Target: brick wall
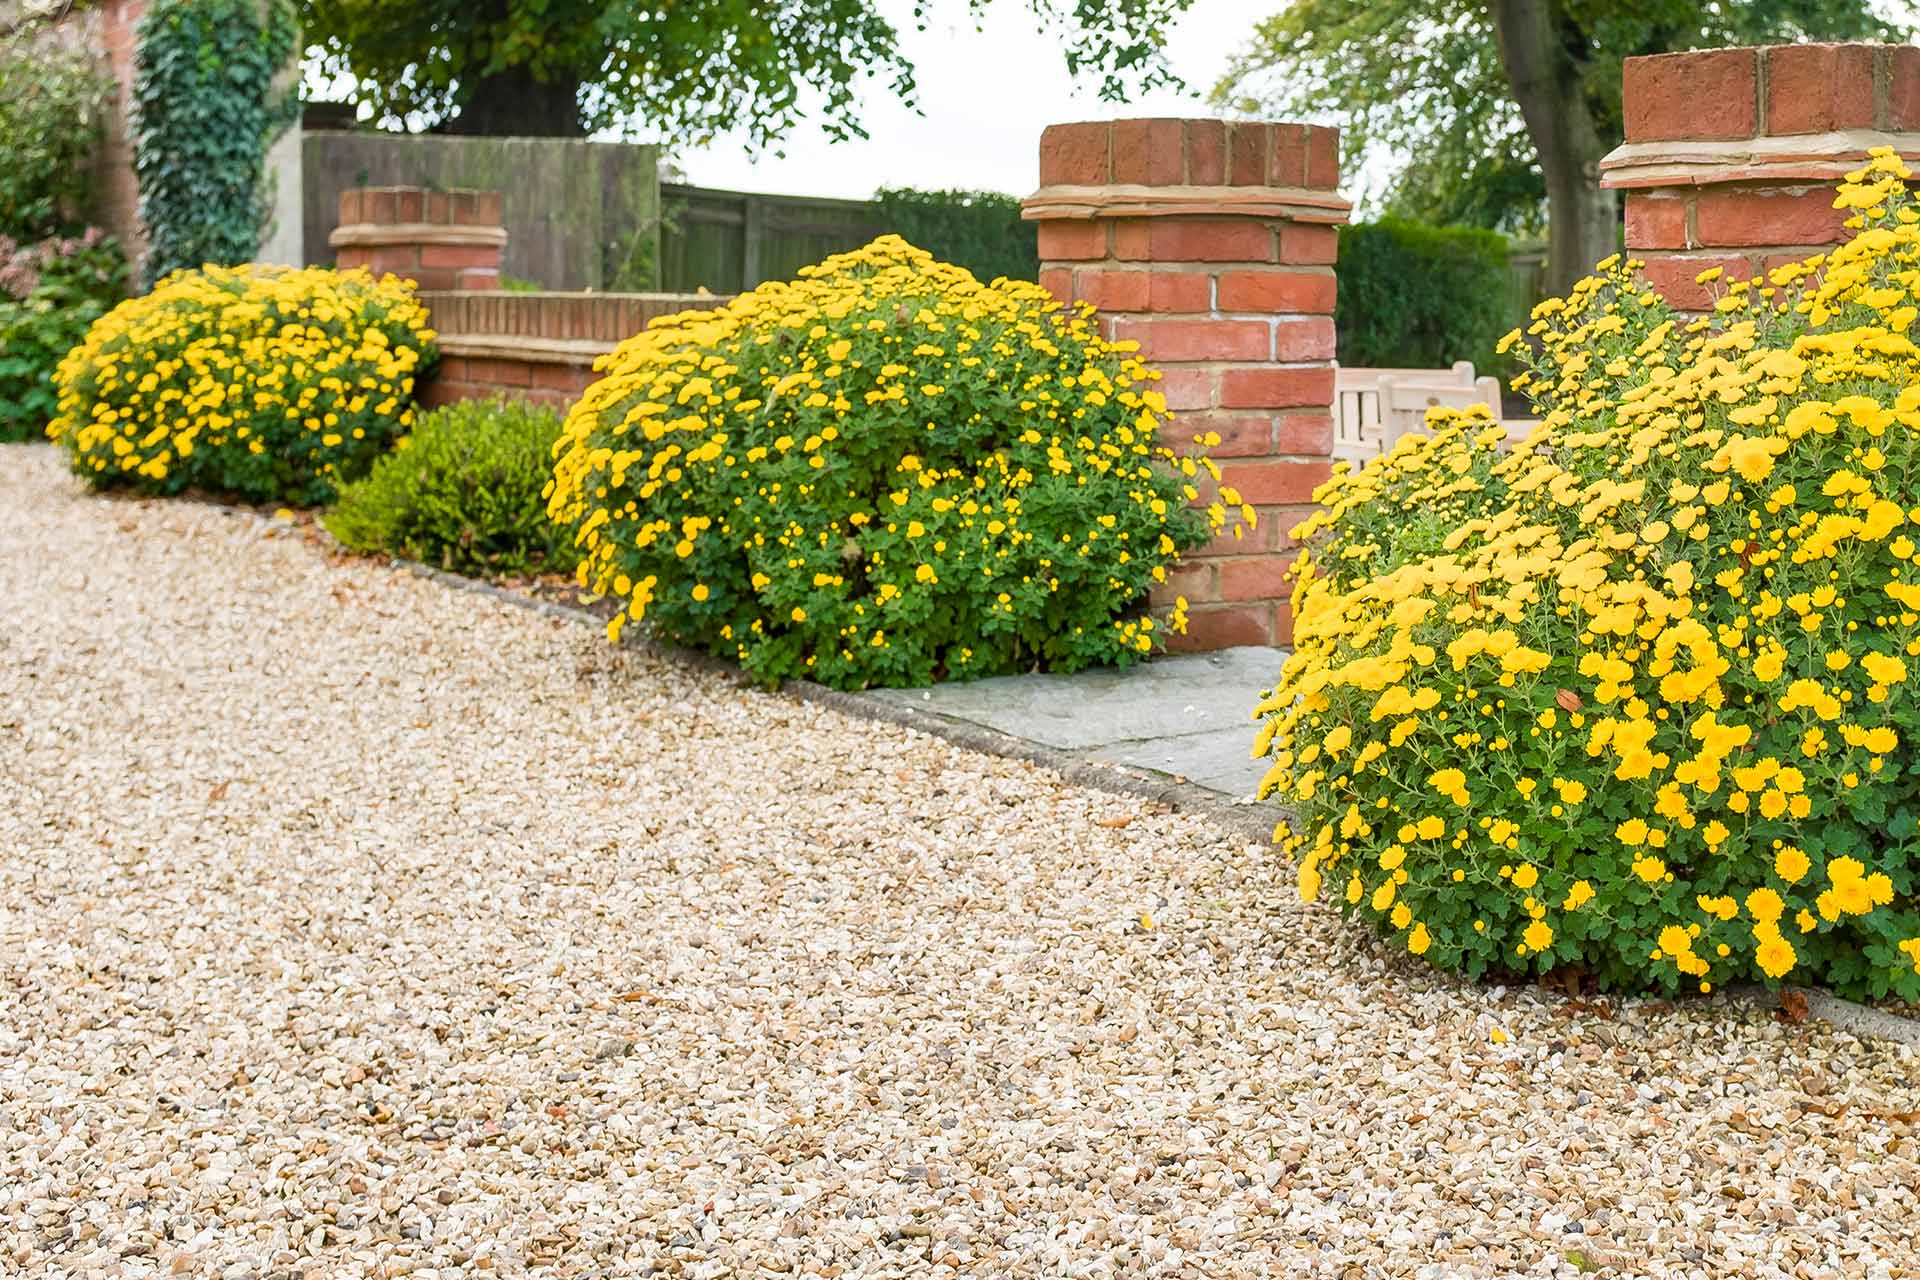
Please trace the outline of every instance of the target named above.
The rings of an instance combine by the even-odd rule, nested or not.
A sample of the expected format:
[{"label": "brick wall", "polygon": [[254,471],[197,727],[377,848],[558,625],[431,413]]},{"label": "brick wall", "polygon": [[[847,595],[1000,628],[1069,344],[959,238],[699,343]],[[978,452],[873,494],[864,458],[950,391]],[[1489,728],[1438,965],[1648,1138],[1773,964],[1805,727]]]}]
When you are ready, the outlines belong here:
[{"label": "brick wall", "polygon": [[502,198],[500,192],[369,186],[341,192],[339,223],[329,238],[341,268],[361,267],[414,280],[429,311],[442,359],[419,393],[428,405],[504,394],[565,407],[595,379],[594,361],[660,316],[690,309],[716,306],[727,300],[711,295],[620,294],[498,291],[498,271],[508,234],[501,225]]},{"label": "brick wall", "polygon": [[594,361],[659,316],[722,304],[725,298],[701,295],[422,291],[421,298],[427,304],[443,357],[421,395],[429,405],[504,394],[564,408],[595,379]]},{"label": "brick wall", "polygon": [[137,271],[144,254],[145,238],[138,216],[138,186],[129,131],[138,23],[146,8],[146,0],[98,0],[97,5],[68,7],[56,21],[61,36],[93,51],[110,82],[105,116],[101,124],[101,141],[92,164],[95,187],[92,206],[84,216],[113,234],[125,248]]},{"label": "brick wall", "polygon": [[1602,185],[1625,191],[1628,251],[1647,262],[1647,279],[1679,307],[1698,310],[1711,306],[1711,291],[1694,280],[1707,268],[1722,267],[1730,277],[1748,278],[1785,262],[1798,261],[1845,240],[1844,213],[1832,208],[1832,188],[1843,173],[1860,165],[1874,146],[1891,145],[1913,160],[1920,153],[1920,48],[1857,43],[1790,45],[1691,52],[1627,59],[1622,70],[1626,141],[1602,161]]},{"label": "brick wall", "polygon": [[1295,550],[1285,533],[1311,510],[1311,493],[1331,473],[1336,229],[1351,207],[1336,194],[1338,130],[1314,126],[1214,120],[1148,119],[1052,126],[1041,135],[1041,188],[1025,202],[1026,217],[1038,220],[1042,283],[1063,300],[1092,302],[1112,337],[1140,342],[1141,355],[1164,373],[1159,387],[1176,414],[1162,439],[1178,447],[1214,431],[1224,481],[1257,509],[1259,525],[1239,539],[1224,536],[1190,557],[1160,594],[1162,604],[1184,594],[1192,606],[1189,634],[1174,644],[1194,650],[1291,641],[1285,572]]}]

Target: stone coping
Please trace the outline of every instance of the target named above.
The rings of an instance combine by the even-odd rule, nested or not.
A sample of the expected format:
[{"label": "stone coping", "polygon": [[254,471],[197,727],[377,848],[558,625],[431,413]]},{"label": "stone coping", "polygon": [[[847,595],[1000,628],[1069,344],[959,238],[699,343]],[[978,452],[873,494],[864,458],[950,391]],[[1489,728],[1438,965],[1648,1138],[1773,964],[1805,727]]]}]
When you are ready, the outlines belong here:
[{"label": "stone coping", "polygon": [[1865,164],[1872,148],[1889,147],[1908,159],[1920,159],[1920,133],[1852,129],[1816,134],[1759,137],[1734,140],[1659,140],[1622,144],[1601,160],[1601,187],[1609,189],[1636,189],[1716,185],[1735,182],[1816,184],[1830,182]]},{"label": "stone coping", "polygon": [[416,222],[412,223],[356,223],[339,226],[329,233],[328,244],[334,248],[357,247],[387,247],[404,244],[504,247],[508,239],[508,232],[501,226],[465,225]]},{"label": "stone coping", "polygon": [[512,335],[456,334],[440,334],[435,340],[442,356],[589,367],[600,357],[612,351],[618,343],[592,340],[549,339]]},{"label": "stone coping", "polygon": [[1301,187],[1097,185],[1092,186],[1054,185],[1042,187],[1023,202],[1022,217],[1029,220],[1178,216],[1254,217],[1323,224],[1340,224],[1349,221],[1352,203],[1332,192]]}]

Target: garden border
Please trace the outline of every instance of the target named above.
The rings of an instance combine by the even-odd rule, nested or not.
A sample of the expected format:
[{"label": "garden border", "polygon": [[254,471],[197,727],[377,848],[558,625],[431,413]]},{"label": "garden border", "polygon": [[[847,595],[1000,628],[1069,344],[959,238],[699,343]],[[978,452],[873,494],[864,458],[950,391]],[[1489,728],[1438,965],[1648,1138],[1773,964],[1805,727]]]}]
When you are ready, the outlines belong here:
[{"label": "garden border", "polygon": [[[1244,839],[1266,844],[1271,838],[1267,808],[1233,800],[1198,784],[1173,781],[1124,766],[1090,762],[1077,755],[938,714],[886,703],[805,681],[791,681],[769,691],[747,679],[737,665],[713,655],[661,645],[639,635],[624,636],[617,646],[644,652],[778,696],[838,710],[857,718],[913,729],[966,748],[1051,769],[1071,783],[1114,794],[1134,797],[1213,821]],[[492,583],[398,557],[360,554],[344,546],[317,519],[310,525],[294,525],[253,508],[203,496],[186,499],[251,520],[269,536],[289,536],[310,531],[322,545],[344,557],[386,565],[467,593],[488,597],[517,608],[600,630],[605,621],[587,609],[530,596]],[[1842,998],[1821,989],[1794,986],[1772,991],[1751,982],[1724,986],[1709,998],[1728,1004],[1755,1002],[1782,1007],[1782,998],[1791,994],[1804,998],[1806,1013],[1858,1038],[1920,1048],[1920,1020]],[[1479,987],[1457,975],[1442,975],[1463,989]]]},{"label": "garden border", "polygon": [[[1235,834],[1263,844],[1271,839],[1271,826],[1265,815],[1274,810],[1230,799],[1197,784],[1172,781],[1122,766],[1090,762],[1074,754],[952,718],[796,679],[768,692],[835,709],[860,719],[894,724],[995,756],[1023,760],[1057,772],[1070,782],[1114,794],[1133,796],[1214,821]],[[1857,1037],[1920,1048],[1920,1020],[1855,1002],[1817,988],[1785,987],[1776,992],[1745,982],[1722,987],[1716,995],[1724,1002],[1755,1001],[1780,1006],[1781,997],[1793,992],[1806,1000],[1807,1013]],[[375,556],[389,564],[457,590],[491,597],[517,607],[602,630],[604,621],[586,609],[525,595],[495,584],[400,558]],[[618,647],[637,649],[757,688],[736,665],[706,653],[661,645],[640,636],[623,636]],[[358,556],[341,545],[317,522],[314,529],[346,554]],[[248,514],[271,524],[270,518],[249,510]],[[1478,985],[1457,978],[1464,988]]]}]

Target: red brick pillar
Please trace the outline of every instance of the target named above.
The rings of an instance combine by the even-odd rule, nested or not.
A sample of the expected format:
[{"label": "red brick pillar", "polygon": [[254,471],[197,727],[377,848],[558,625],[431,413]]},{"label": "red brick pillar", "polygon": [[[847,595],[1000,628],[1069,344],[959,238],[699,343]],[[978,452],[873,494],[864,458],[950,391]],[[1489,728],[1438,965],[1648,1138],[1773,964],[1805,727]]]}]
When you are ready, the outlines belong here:
[{"label": "red brick pillar", "polygon": [[1144,119],[1051,126],[1040,138],[1040,188],[1024,204],[1025,217],[1039,221],[1040,282],[1060,298],[1098,306],[1113,337],[1140,342],[1142,356],[1164,372],[1159,388],[1176,414],[1162,440],[1179,447],[1204,432],[1218,432],[1223,482],[1258,510],[1258,528],[1216,540],[1187,559],[1162,595],[1184,595],[1192,605],[1189,631],[1174,647],[1213,649],[1242,644],[1287,644],[1292,637],[1284,570],[1293,557],[1286,531],[1311,510],[1311,492],[1331,473],[1336,227],[1347,220],[1351,205],[1336,194],[1338,130],[1313,126],[1199,119]]},{"label": "red brick pillar", "polygon": [[1833,188],[1843,174],[1863,164],[1871,147],[1893,146],[1911,161],[1920,157],[1920,48],[1855,43],[1794,45],[1703,51],[1628,58],[1622,71],[1626,142],[1602,160],[1602,186],[1626,192],[1626,239],[1630,255],[1646,260],[1646,279],[1678,306],[1694,311],[1711,307],[1713,290],[1694,282],[1698,273],[1719,266],[1730,277],[1751,278],[1774,266],[1803,259],[1846,240],[1845,211],[1833,209]]},{"label": "red brick pillar", "polygon": [[128,255],[136,276],[145,251],[144,231],[138,219],[138,184],[130,138],[131,98],[137,47],[137,27],[147,0],[99,0],[98,4],[53,6],[60,11],[52,23],[59,37],[93,51],[110,81],[100,124],[100,141],[91,165],[95,184],[91,206],[83,215],[115,236]]},{"label": "red brick pillar", "polygon": [[499,269],[508,234],[502,225],[500,192],[464,190],[439,191],[413,187],[349,188],[340,197],[339,224],[329,237],[339,268],[365,267],[377,274],[389,273],[413,279],[422,290],[491,290],[499,288]]}]

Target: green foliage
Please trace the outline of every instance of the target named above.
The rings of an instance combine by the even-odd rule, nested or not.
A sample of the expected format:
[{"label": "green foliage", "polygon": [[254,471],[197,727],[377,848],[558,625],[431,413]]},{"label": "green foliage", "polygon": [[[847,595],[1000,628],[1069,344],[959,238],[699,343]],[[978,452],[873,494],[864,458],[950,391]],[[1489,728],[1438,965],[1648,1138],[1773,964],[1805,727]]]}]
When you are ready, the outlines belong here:
[{"label": "green foliage", "polygon": [[75,229],[89,196],[90,158],[97,143],[107,90],[106,80],[84,54],[56,41],[24,33],[0,43],[0,235],[33,240]]},{"label": "green foliage", "polygon": [[1039,275],[1036,225],[1021,219],[1019,197],[991,191],[882,188],[874,196],[878,222],[888,231],[926,250],[938,259],[966,268],[984,282],[1000,277],[1032,281]]},{"label": "green foliage", "polygon": [[339,483],[361,476],[412,423],[415,380],[437,355],[426,315],[409,282],[389,276],[377,281],[368,272],[247,265],[172,273],[150,293],[121,303],[94,324],[57,370],[58,412],[48,432],[70,452],[75,471],[90,483],[169,495],[194,487],[249,499],[307,504],[331,500]]},{"label": "green foliage", "polygon": [[561,421],[555,411],[516,400],[462,402],[424,414],[398,450],[381,459],[366,478],[345,488],[324,523],[340,541],[357,551],[386,553],[464,573],[510,575],[572,571],[579,558],[570,538],[549,520],[542,491],[551,474],[551,460]]},{"label": "green foliage", "polygon": [[1340,363],[1354,366],[1441,368],[1459,360],[1473,360],[1478,372],[1493,371],[1495,343],[1512,321],[1508,306],[1506,238],[1495,232],[1463,227],[1436,227],[1397,218],[1340,228],[1335,325]]},{"label": "green foliage", "polygon": [[122,293],[127,273],[125,261],[116,243],[94,229],[79,237],[49,240],[23,247],[0,235],[0,442],[40,438],[56,412],[57,394],[53,377],[60,362]]},{"label": "green foliage", "polygon": [[263,159],[275,135],[293,119],[298,106],[293,88],[275,86],[294,51],[298,34],[289,0],[266,0],[264,11],[260,0],[157,0],[141,19],[133,100],[133,138],[140,189],[140,215],[150,238],[143,279],[148,288],[173,270],[247,262],[256,254],[271,210]]},{"label": "green foliage", "polygon": [[[1224,487],[1205,517],[1189,507],[1205,460],[1156,447],[1165,407],[1151,371],[1101,338],[1092,309],[1067,311],[1035,283],[983,283],[892,236],[830,259],[791,282],[768,283],[718,309],[664,318],[619,347],[568,417],[548,510],[578,536],[582,584],[627,604],[623,619],[648,620],[663,639],[732,657],[765,682],[804,677],[839,687],[913,685],[1044,668],[1061,670],[1138,661],[1166,631],[1148,611],[1148,594],[1182,553],[1228,527],[1239,495]],[[1174,601],[1171,628],[1184,627],[1182,602]]]},{"label": "green foliage", "polygon": [[608,291],[613,292],[648,292],[659,289],[660,267],[660,241],[664,223],[662,218],[642,219],[623,235],[608,245]]},{"label": "green foliage", "polygon": [[[1395,173],[1385,201],[1392,211],[1432,221],[1468,220],[1509,231],[1531,231],[1541,221],[1536,140],[1522,118],[1496,36],[1494,6],[1483,0],[1298,0],[1272,6],[1215,90],[1216,100],[1279,120],[1323,117],[1340,121],[1349,156],[1383,150],[1414,158]],[[1757,0],[1729,5],[1712,0],[1554,0],[1547,7],[1571,59],[1555,90],[1569,109],[1584,112],[1605,148],[1621,139],[1621,62],[1627,56],[1700,48],[1765,44],[1802,39],[1905,39],[1905,28],[1879,19],[1869,0]],[[1522,182],[1514,171],[1516,159],[1535,174],[1536,183]]]},{"label": "green foliage", "polygon": [[[831,137],[865,136],[860,114],[861,92],[871,84],[912,103],[916,90],[914,66],[900,52],[898,31],[877,0],[684,0],[668,5],[632,5],[611,0],[502,0],[481,6],[464,0],[299,0],[302,24],[321,49],[320,75],[350,79],[357,97],[384,126],[421,128],[441,122],[469,133],[581,133],[648,129],[670,143],[702,144],[721,132],[740,130],[754,146],[778,140],[804,119],[818,120]],[[1192,0],[1023,0],[1047,26],[1059,29],[1068,68],[1100,77],[1102,97],[1118,101],[1130,90],[1176,83],[1159,53],[1163,30]],[[951,0],[952,8],[977,17],[994,0]],[[924,26],[934,0],[914,0],[913,20]]]}]

